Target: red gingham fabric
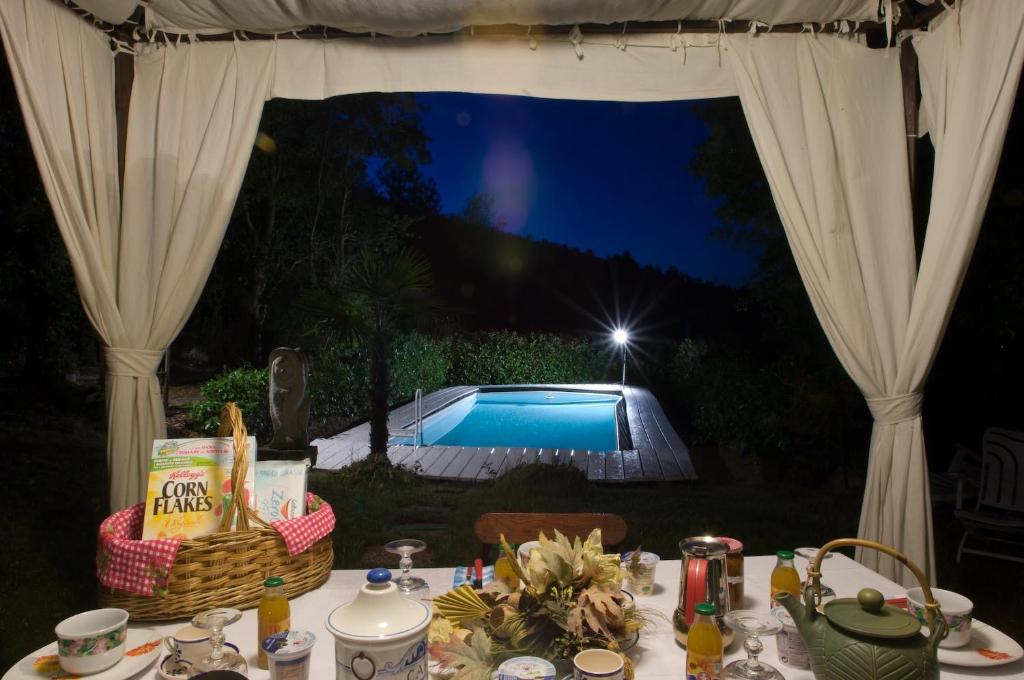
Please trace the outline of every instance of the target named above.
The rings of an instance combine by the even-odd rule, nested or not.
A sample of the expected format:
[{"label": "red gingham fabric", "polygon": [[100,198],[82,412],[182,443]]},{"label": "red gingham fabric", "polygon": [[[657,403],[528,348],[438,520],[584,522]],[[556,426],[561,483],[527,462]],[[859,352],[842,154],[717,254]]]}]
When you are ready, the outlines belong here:
[{"label": "red gingham fabric", "polygon": [[181,540],[171,539],[138,540],[142,533],[144,503],[138,503],[109,516],[100,526],[97,559],[97,575],[102,585],[145,596],[165,595],[169,577]]},{"label": "red gingham fabric", "polygon": [[271,526],[280,533],[284,541],[289,555],[293,556],[304,551],[311,545],[321,538],[329,534],[335,526],[335,518],[332,508],[328,503],[311,493],[307,493],[307,515],[297,518],[272,522]]},{"label": "red gingham fabric", "polygon": [[[140,540],[143,522],[143,503],[139,503],[109,516],[100,526],[97,559],[97,576],[103,586],[122,590],[144,596],[165,596],[170,573],[182,540],[172,539]],[[329,534],[335,526],[335,518],[331,506],[313,494],[307,493],[307,516],[273,522],[271,526],[282,536],[288,553],[293,556],[302,552],[319,539]]]}]

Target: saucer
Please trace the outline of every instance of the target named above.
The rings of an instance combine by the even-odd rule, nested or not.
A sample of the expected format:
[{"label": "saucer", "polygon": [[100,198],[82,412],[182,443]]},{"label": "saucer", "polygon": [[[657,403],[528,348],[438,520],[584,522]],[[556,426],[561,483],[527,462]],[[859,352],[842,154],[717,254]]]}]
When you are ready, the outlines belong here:
[{"label": "saucer", "polygon": [[[159,658],[162,647],[162,637],[153,628],[128,628],[125,654],[119,662],[104,671],[86,676],[91,680],[126,680],[142,672],[150,666]],[[69,674],[60,668],[57,653],[57,643],[54,641],[23,658],[3,676],[2,680],[37,680],[44,679],[55,680],[81,677]]]},{"label": "saucer", "polygon": [[[188,674],[180,670],[176,670],[174,667],[172,656],[169,654],[163,657],[157,667],[157,674],[164,680],[187,680]],[[237,653],[239,650],[235,644],[225,641],[224,646],[230,648]]]},{"label": "saucer", "polygon": [[969,642],[960,648],[938,648],[938,662],[958,666],[979,667],[996,666],[1013,662],[1024,657],[1024,649],[1015,641],[997,629],[974,618],[971,627],[971,636]]}]

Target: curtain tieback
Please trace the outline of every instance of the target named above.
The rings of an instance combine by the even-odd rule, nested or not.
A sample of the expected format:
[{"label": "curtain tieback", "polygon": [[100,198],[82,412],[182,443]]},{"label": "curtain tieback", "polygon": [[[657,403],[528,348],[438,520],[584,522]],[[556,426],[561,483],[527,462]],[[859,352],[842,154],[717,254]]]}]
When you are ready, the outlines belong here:
[{"label": "curtain tieback", "polygon": [[107,367],[107,376],[143,378],[155,379],[155,372],[163,360],[164,350],[153,350],[111,347],[105,347],[104,351]]},{"label": "curtain tieback", "polygon": [[886,425],[896,424],[909,421],[922,416],[923,392],[913,392],[911,393],[889,397],[867,398],[866,401],[876,423]]}]

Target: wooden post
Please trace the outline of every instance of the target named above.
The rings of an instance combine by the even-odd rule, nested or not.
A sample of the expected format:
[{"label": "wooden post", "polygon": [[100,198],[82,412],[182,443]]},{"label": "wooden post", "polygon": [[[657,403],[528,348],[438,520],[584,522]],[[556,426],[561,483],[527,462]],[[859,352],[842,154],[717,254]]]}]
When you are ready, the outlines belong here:
[{"label": "wooden post", "polygon": [[115,72],[115,110],[117,133],[118,170],[119,187],[123,195],[125,168],[125,154],[129,108],[134,78],[134,55],[118,52],[115,56],[114,68]]},{"label": "wooden post", "polygon": [[910,192],[912,210],[916,211],[916,158],[918,135],[918,122],[920,95],[918,84],[918,58],[910,40],[905,40],[900,49],[900,63],[901,69],[907,150]]}]

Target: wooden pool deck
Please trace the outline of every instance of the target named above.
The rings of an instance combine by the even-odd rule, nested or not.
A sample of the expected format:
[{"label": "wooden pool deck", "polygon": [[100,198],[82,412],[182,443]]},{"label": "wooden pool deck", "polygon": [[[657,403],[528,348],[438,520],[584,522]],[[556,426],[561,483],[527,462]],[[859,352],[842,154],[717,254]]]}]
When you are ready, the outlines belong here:
[{"label": "wooden pool deck", "polygon": [[[636,386],[602,385],[552,385],[516,386],[512,388],[567,389],[621,393],[625,398],[626,413],[633,449],[617,451],[600,451],[545,448],[541,449],[496,447],[423,446],[396,445],[389,447],[388,456],[394,464],[405,466],[428,478],[470,481],[494,478],[515,467],[531,463],[543,463],[574,466],[585,472],[591,481],[622,482],[689,480],[697,478],[688,450],[668,421],[662,409],[649,390]],[[319,448],[317,468],[333,470],[364,459],[369,453],[369,424],[365,423],[339,434],[311,442]],[[436,391],[423,396],[423,412],[426,416],[478,390],[477,386],[455,386]],[[392,430],[411,429],[415,418],[413,402],[390,411],[389,424]]]}]

